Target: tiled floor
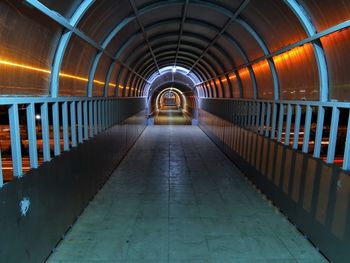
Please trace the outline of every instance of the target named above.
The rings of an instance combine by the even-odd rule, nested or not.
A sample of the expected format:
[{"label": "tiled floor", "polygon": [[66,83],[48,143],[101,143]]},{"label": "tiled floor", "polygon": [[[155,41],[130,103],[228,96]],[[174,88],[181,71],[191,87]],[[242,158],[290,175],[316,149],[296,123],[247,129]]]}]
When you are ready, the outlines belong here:
[{"label": "tiled floor", "polygon": [[154,118],[154,123],[157,125],[190,125],[191,123],[191,119],[181,110],[179,110],[175,107],[166,107],[163,109],[158,111],[158,112]]},{"label": "tiled floor", "polygon": [[93,200],[47,262],[140,262],[144,263],[181,262],[221,263],[238,262],[288,262],[317,263],[326,261],[313,246],[244,179],[240,172],[219,150],[197,126],[155,126],[147,128],[142,136],[103,188]]}]

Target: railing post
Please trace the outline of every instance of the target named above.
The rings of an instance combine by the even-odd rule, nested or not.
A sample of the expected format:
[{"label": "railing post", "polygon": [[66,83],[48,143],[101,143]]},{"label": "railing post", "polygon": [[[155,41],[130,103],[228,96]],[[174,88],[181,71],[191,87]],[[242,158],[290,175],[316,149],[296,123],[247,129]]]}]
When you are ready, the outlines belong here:
[{"label": "railing post", "polygon": [[270,138],[273,139],[277,138],[276,137],[276,130],[277,114],[277,109],[278,105],[275,101],[273,104],[273,107],[272,120],[271,131]]},{"label": "railing post", "polygon": [[285,138],[284,145],[290,145],[290,137],[291,127],[292,111],[292,106],[289,102],[289,104],[287,104],[287,116],[286,123]]},{"label": "railing post", "polygon": [[76,147],[77,145],[76,127],[76,102],[74,101],[73,100],[70,104],[70,114],[71,132],[71,143],[72,147]]},{"label": "railing post", "polygon": [[52,106],[53,127],[54,143],[54,152],[55,156],[61,155],[60,154],[60,129],[59,110],[59,104],[58,102],[54,102]]},{"label": "railing post", "polygon": [[269,137],[269,133],[271,118],[271,104],[269,101],[267,104],[267,115],[266,122],[265,137]]},{"label": "railing post", "polygon": [[18,104],[12,104],[9,108],[8,110],[9,116],[10,136],[11,144],[12,162],[13,166],[13,175],[16,177],[21,177],[22,175],[22,162],[21,147],[20,130],[19,123],[18,108]]},{"label": "railing post", "polygon": [[327,163],[333,163],[334,161],[336,147],[338,128],[339,120],[339,116],[340,112],[338,107],[334,106],[332,109],[331,125],[330,130],[329,142],[327,154]]},{"label": "railing post", "polygon": [[318,109],[317,124],[316,131],[316,135],[314,147],[314,152],[313,156],[316,158],[319,158],[320,156],[321,149],[322,145],[322,138],[323,132],[324,120],[325,110],[323,106],[319,106]]},{"label": "railing post", "polygon": [[43,154],[43,158],[45,162],[50,161],[51,157],[50,148],[50,140],[49,127],[48,108],[48,104],[49,103],[45,102],[41,105],[41,116],[42,136],[42,140]]},{"label": "railing post", "polygon": [[302,152],[304,153],[308,153],[309,143],[310,132],[312,117],[312,109],[310,105],[307,105],[306,108],[306,115],[304,127],[304,134],[303,143]]},{"label": "railing post", "polygon": [[299,141],[300,126],[301,118],[301,107],[298,103],[296,106],[296,112],[294,128],[293,148],[294,149],[298,149]]},{"label": "railing post", "polygon": [[278,130],[277,137],[277,141],[280,142],[282,141],[283,121],[284,123],[284,104],[281,103],[280,105],[279,112]]},{"label": "railing post", "polygon": [[[83,104],[83,115],[84,131],[84,140],[88,140],[89,136],[89,128],[92,129],[92,127],[93,126],[89,125],[89,114],[88,105],[91,103],[88,101],[84,101]],[[91,133],[90,134],[91,136]]]},{"label": "railing post", "polygon": [[65,100],[62,105],[62,120],[63,132],[63,136],[64,148],[63,146],[64,151],[68,151],[69,149],[69,133],[68,128],[69,130],[68,119],[68,104]]},{"label": "railing post", "polygon": [[264,102],[260,103],[262,104],[261,110],[260,123],[260,135],[263,135],[264,133],[265,116],[266,110],[266,106]]},{"label": "railing post", "polygon": [[37,168],[38,166],[38,158],[37,147],[36,126],[35,105],[34,103],[31,103],[27,105],[26,110],[27,123],[28,141],[29,152],[30,162],[30,167],[33,168]]}]

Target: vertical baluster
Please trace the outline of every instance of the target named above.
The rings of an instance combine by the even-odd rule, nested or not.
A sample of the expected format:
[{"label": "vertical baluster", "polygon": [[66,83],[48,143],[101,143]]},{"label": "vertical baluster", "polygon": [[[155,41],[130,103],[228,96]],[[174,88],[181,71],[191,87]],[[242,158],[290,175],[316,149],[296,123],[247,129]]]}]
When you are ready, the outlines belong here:
[{"label": "vertical baluster", "polygon": [[340,112],[338,107],[334,106],[332,109],[332,115],[330,131],[329,142],[327,156],[327,163],[333,163],[334,161],[336,146],[338,129],[339,117]]},{"label": "vertical baluster", "polygon": [[89,101],[84,101],[83,104],[83,118],[84,136],[84,140],[88,140],[89,136],[89,127],[91,130],[91,125],[89,125]]},{"label": "vertical baluster", "polygon": [[323,132],[324,120],[325,110],[323,106],[319,106],[318,109],[318,113],[316,131],[316,135],[314,147],[314,152],[313,156],[316,158],[319,158],[320,156],[322,144],[322,138]]},{"label": "vertical baluster", "polygon": [[312,117],[312,109],[310,105],[307,105],[306,110],[306,115],[304,129],[303,147],[302,150],[303,153],[308,153],[309,144],[310,132]]},{"label": "vertical baluster", "polygon": [[264,133],[265,116],[266,106],[264,102],[261,103],[262,105],[260,120],[260,135],[263,135]]},{"label": "vertical baluster", "polygon": [[300,130],[301,114],[301,105],[296,105],[296,112],[294,128],[293,148],[294,149],[298,149],[299,137]]},{"label": "vertical baluster", "polygon": [[54,144],[54,152],[55,156],[61,155],[60,154],[60,129],[59,110],[59,104],[60,103],[56,102],[52,104],[52,108],[53,126]]},{"label": "vertical baluster", "polygon": [[64,143],[63,147],[64,151],[68,151],[69,149],[69,133],[68,128],[69,130],[68,119],[68,102],[63,102],[62,107],[62,117],[63,135],[63,143]]},{"label": "vertical baluster", "polygon": [[291,127],[292,111],[292,106],[291,104],[287,104],[287,116],[286,123],[285,138],[284,145],[289,145],[290,143],[290,137]]},{"label": "vertical baluster", "polygon": [[278,130],[277,138],[278,142],[281,142],[282,141],[283,121],[284,123],[284,104],[281,103],[280,105],[279,112]]},{"label": "vertical baluster", "polygon": [[10,135],[11,145],[12,160],[13,168],[13,176],[17,177],[21,177],[22,175],[22,162],[21,145],[20,132],[19,121],[18,108],[18,104],[14,104],[10,106],[8,110],[9,116]]},{"label": "vertical baluster", "polygon": [[77,145],[76,127],[76,102],[74,101],[73,100],[70,104],[70,114],[71,132],[71,143],[72,147],[76,147]]},{"label": "vertical baluster", "polygon": [[94,136],[93,131],[94,131],[93,114],[93,101],[91,100],[87,103],[89,103],[89,137],[92,138]]},{"label": "vertical baluster", "polygon": [[41,106],[41,116],[42,136],[42,141],[43,153],[43,157],[44,161],[49,161],[51,160],[50,145],[49,123],[48,112],[48,105],[47,103],[43,103]]},{"label": "vertical baluster", "polygon": [[267,115],[266,122],[265,137],[269,137],[269,133],[271,118],[271,104],[269,101],[267,104]]},{"label": "vertical baluster", "polygon": [[276,129],[277,115],[277,111],[278,105],[275,101],[273,104],[273,107],[272,120],[271,131],[270,138],[273,139],[275,139],[276,135]]},{"label": "vertical baluster", "polygon": [[38,160],[37,143],[36,126],[35,105],[34,103],[31,103],[27,105],[26,110],[27,123],[28,141],[30,163],[30,168],[37,168],[38,166]]},{"label": "vertical baluster", "polygon": [[95,100],[93,103],[93,123],[94,127],[93,129],[94,135],[97,135],[98,133],[98,102]]}]

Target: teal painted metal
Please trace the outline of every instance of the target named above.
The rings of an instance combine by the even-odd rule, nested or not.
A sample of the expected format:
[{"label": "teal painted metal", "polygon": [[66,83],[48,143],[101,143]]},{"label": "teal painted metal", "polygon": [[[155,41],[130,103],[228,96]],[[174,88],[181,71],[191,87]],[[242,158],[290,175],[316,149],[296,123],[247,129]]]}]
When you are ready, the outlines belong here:
[{"label": "teal painted metal", "polygon": [[71,134],[71,145],[72,147],[76,147],[77,145],[77,139],[76,118],[76,105],[77,105],[75,101],[71,102],[70,103],[70,116]]},{"label": "teal painted metal", "polygon": [[336,147],[337,139],[338,128],[340,112],[339,109],[335,105],[332,109],[331,125],[330,128],[329,142],[327,154],[327,158],[326,162],[329,163],[333,163],[334,161]]},{"label": "teal painted metal", "polygon": [[69,132],[68,115],[68,102],[63,102],[62,105],[62,114],[63,138],[63,149],[64,151],[68,151],[69,149]]},{"label": "teal painted metal", "polygon": [[41,120],[42,138],[43,156],[43,160],[45,161],[49,161],[51,160],[50,151],[50,144],[49,125],[48,108],[48,104],[47,102],[43,102],[40,107],[41,109]]},{"label": "teal painted metal", "polygon": [[304,135],[302,151],[304,153],[308,153],[309,149],[308,150],[309,144],[310,132],[312,117],[312,109],[310,105],[309,105],[307,106],[306,107],[306,115],[304,127]]},{"label": "teal painted metal", "polygon": [[302,109],[300,105],[296,105],[295,121],[294,132],[293,145],[293,149],[298,149],[298,145],[299,141],[300,131],[301,115]]},{"label": "teal painted metal", "polygon": [[30,163],[30,168],[37,168],[38,166],[38,160],[37,145],[36,124],[35,103],[31,103],[27,105],[26,110],[27,123],[28,141]]},{"label": "teal painted metal", "polygon": [[321,149],[322,145],[322,139],[324,126],[325,108],[321,106],[319,106],[318,109],[317,119],[316,134],[314,146],[314,151],[313,155],[315,158],[319,158],[320,156]]},{"label": "teal painted metal", "polygon": [[61,154],[60,139],[60,123],[59,110],[60,106],[59,102],[56,102],[52,104],[52,118],[53,122],[52,123],[53,127],[54,145],[54,155],[57,156]]},{"label": "teal painted metal", "polygon": [[13,104],[8,108],[9,122],[10,133],[11,147],[12,160],[13,168],[13,176],[16,177],[21,177],[23,173],[22,170],[22,163],[21,146],[21,142],[19,125],[19,121],[18,104]]}]

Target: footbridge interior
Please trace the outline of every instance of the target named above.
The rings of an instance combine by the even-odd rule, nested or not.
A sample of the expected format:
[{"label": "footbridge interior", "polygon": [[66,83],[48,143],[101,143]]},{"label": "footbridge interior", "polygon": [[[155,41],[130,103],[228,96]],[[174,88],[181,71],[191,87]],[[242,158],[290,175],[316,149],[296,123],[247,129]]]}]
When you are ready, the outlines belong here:
[{"label": "footbridge interior", "polygon": [[350,76],[347,69],[350,65],[350,1],[323,0],[0,0],[0,262],[153,262],[348,262],[350,257]]}]

